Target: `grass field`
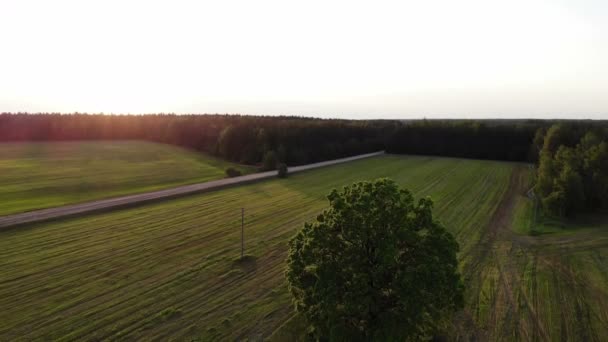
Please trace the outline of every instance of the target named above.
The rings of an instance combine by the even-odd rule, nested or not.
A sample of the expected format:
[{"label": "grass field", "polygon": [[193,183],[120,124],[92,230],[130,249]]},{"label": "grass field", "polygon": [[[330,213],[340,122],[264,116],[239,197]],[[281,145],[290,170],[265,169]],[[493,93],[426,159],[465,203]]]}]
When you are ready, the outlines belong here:
[{"label": "grass field", "polygon": [[[436,201],[436,212],[458,237],[465,252],[471,249],[507,188],[513,164],[418,157],[384,157],[360,161],[295,175],[287,179],[264,182],[135,208],[45,224],[38,224],[0,233],[0,250],[4,251],[0,264],[0,331],[0,338],[62,338],[173,337],[228,338],[268,336],[293,313],[283,279],[286,242],[305,220],[313,218],[326,204],[324,196],[330,189],[358,180],[389,176],[421,195],[431,195]],[[246,208],[246,252],[253,257],[245,262],[235,262],[239,249],[241,206]]]},{"label": "grass field", "polygon": [[[467,307],[456,317],[453,334],[456,338],[535,340],[585,337],[595,341],[608,334],[607,323],[606,235],[593,228],[589,231],[595,239],[579,235],[535,236],[514,232],[514,223],[525,222],[530,215],[518,212],[528,207],[523,201],[529,175],[526,166],[508,163],[444,158],[384,156],[307,172],[289,177],[123,210],[0,231],[0,340],[24,339],[90,340],[99,339],[174,339],[226,340],[267,338],[294,315],[283,277],[287,241],[305,220],[310,220],[328,204],[323,196],[331,189],[359,180],[388,176],[422,196],[430,195],[436,202],[435,213],[461,243],[460,257],[467,288]],[[238,261],[240,250],[240,207],[246,208],[246,260]]]},{"label": "grass field", "polygon": [[483,237],[475,247],[470,263],[462,263],[467,287],[467,309],[458,317],[454,336],[462,340],[512,340],[516,341],[569,340],[602,341],[608,336],[608,220],[607,216],[581,217],[569,222],[542,217],[526,194],[530,186],[531,175],[529,171],[521,170],[494,216]]},{"label": "grass field", "polygon": [[581,216],[569,221],[543,217],[539,212],[534,212],[533,201],[520,194],[515,201],[516,205],[510,229],[500,231],[494,243],[494,251],[485,264],[483,285],[479,295],[477,306],[493,313],[479,316],[480,325],[487,327],[489,336],[507,336],[517,340],[571,340],[602,341],[608,336],[608,217],[604,215]]},{"label": "grass field", "polygon": [[250,168],[232,165],[226,162],[172,146],[146,142],[129,141],[119,142],[80,142],[36,143],[0,143],[0,212],[0,216],[15,213],[115,196],[161,189],[174,186],[223,178],[227,167],[232,166],[244,172],[252,172]]}]

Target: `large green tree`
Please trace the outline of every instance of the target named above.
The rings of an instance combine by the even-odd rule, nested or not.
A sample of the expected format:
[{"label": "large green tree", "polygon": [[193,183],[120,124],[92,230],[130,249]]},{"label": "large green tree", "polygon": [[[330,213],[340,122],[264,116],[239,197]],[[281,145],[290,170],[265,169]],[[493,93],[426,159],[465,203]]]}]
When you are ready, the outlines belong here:
[{"label": "large green tree", "polygon": [[379,179],[372,182],[360,182],[346,187],[341,191],[332,191],[328,196],[330,207],[320,214],[314,222],[306,224],[291,241],[286,275],[296,308],[308,321],[310,333],[319,338],[334,340],[397,340],[430,337],[448,322],[451,314],[463,306],[463,286],[458,270],[457,253],[458,245],[453,237],[432,215],[433,202],[427,197],[416,202],[409,191],[398,187],[396,183],[388,179]]}]

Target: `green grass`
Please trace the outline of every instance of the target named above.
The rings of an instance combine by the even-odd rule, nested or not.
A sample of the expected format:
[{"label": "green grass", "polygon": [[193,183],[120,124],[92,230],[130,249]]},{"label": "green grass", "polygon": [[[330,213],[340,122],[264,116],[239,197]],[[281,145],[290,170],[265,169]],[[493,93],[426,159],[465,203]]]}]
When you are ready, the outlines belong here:
[{"label": "green grass", "polygon": [[516,206],[514,215],[513,219],[512,228],[517,234],[531,235],[535,235],[535,212],[534,201],[528,198],[523,195],[519,195],[516,201]]},{"label": "green grass", "polygon": [[508,249],[498,251],[496,260],[493,264],[504,268],[504,276],[509,282],[509,291],[505,291],[505,287],[498,286],[493,290],[498,294],[490,300],[506,305],[513,298],[518,305],[498,316],[499,327],[510,324],[517,326],[515,337],[519,340],[601,340],[608,335],[608,219],[602,226],[579,228],[566,232],[560,228],[541,228],[542,234],[524,237],[514,235],[512,241],[499,241],[497,245],[510,244]]},{"label": "green grass", "polygon": [[608,334],[608,217],[604,215],[584,215],[572,220],[561,220],[543,216],[540,212],[534,213],[534,203],[521,191],[515,196],[511,223],[500,230],[491,245],[492,251],[468,282],[470,296],[468,306],[473,313],[481,313],[476,317],[478,329],[472,333],[462,333],[467,339],[473,335],[482,340],[603,340]]},{"label": "green grass", "polygon": [[606,215],[588,214],[583,214],[571,219],[562,219],[555,217],[551,217],[544,215],[539,207],[535,208],[535,204],[533,200],[522,195],[518,197],[513,219],[512,230],[517,233],[523,235],[537,236],[544,235],[568,235],[580,233],[584,231],[602,229],[607,225]]},{"label": "green grass", "polygon": [[227,167],[235,167],[245,173],[252,172],[252,168],[235,165],[198,153],[167,145],[136,141],[110,142],[79,142],[37,143],[0,143],[0,216],[37,209],[57,206],[134,193],[150,191],[175,186],[223,178]]},{"label": "green grass", "polygon": [[[463,268],[472,268],[479,256],[478,247],[485,238],[488,223],[508,188],[511,175],[518,166],[510,163],[442,158],[384,156],[292,175],[286,179],[268,181],[127,209],[52,222],[36,224],[0,232],[0,340],[31,339],[53,340],[166,339],[233,340],[247,338],[255,340],[269,336],[294,315],[284,280],[285,260],[288,240],[305,221],[313,219],[327,204],[325,196],[330,190],[360,180],[390,177],[420,196],[430,195],[435,201],[435,213],[460,242]],[[249,257],[240,261],[240,207],[246,210],[245,251]],[[301,327],[297,322],[286,326]]]}]

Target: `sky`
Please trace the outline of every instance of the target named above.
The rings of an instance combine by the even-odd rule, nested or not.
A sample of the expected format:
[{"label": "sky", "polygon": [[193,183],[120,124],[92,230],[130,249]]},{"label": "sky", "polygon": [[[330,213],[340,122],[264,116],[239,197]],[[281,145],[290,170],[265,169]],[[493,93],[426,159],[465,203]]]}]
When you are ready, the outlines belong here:
[{"label": "sky", "polygon": [[524,0],[314,1],[249,1],[132,1],[0,0],[0,112],[27,111],[31,112],[178,113],[231,113],[273,115],[298,115],[360,119],[381,118],[575,118],[608,119],[608,0]]}]

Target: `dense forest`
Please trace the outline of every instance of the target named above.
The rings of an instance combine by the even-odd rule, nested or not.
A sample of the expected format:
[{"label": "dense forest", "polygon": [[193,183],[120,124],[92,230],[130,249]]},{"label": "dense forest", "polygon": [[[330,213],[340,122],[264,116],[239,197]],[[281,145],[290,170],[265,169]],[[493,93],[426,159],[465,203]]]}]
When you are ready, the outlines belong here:
[{"label": "dense forest", "polygon": [[546,158],[555,156],[560,146],[575,148],[587,132],[591,135],[585,139],[604,140],[608,126],[606,121],[593,122],[583,121],[503,120],[416,120],[408,121],[386,120],[344,120],[281,116],[220,115],[183,115],[163,114],[141,115],[67,114],[53,113],[49,114],[1,113],[0,118],[0,141],[120,140],[139,139],[176,145],[210,153],[229,160],[249,164],[260,163],[271,152],[277,159],[290,165],[307,163],[386,149],[390,153],[433,155],[482,159],[537,162],[543,150]]},{"label": "dense forest", "polygon": [[487,121],[425,120],[406,122],[386,120],[343,120],[289,117],[225,115],[171,115],[167,114],[147,115],[59,114],[5,114],[0,114],[0,141],[35,141],[90,140],[109,139],[114,140],[139,139],[177,145],[206,152],[232,161],[249,164],[260,164],[264,159],[277,160],[292,165],[303,164],[386,149],[390,153],[401,153],[519,161],[527,161],[534,157],[531,146],[536,130],[546,123],[538,121]]},{"label": "dense forest", "polygon": [[138,139],[177,145],[209,153],[228,160],[248,164],[257,164],[268,154],[276,155],[277,159],[290,165],[294,165],[332,159],[381,150],[384,148],[384,135],[400,124],[396,121],[365,121],[329,120],[294,117],[284,117],[225,115],[171,115],[167,114],[149,115],[57,114],[5,114],[0,114],[0,141],[115,140]]},{"label": "dense forest", "polygon": [[420,120],[402,126],[393,133],[387,141],[387,151],[393,153],[432,155],[437,155],[453,157],[515,161],[534,161],[536,156],[531,147],[536,130],[546,124],[535,120],[521,122],[471,121],[446,121]]}]

